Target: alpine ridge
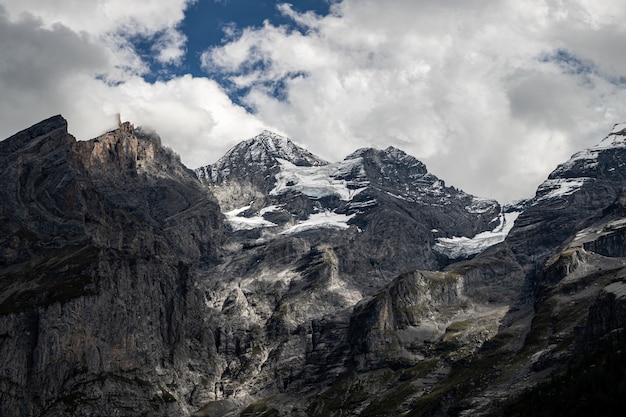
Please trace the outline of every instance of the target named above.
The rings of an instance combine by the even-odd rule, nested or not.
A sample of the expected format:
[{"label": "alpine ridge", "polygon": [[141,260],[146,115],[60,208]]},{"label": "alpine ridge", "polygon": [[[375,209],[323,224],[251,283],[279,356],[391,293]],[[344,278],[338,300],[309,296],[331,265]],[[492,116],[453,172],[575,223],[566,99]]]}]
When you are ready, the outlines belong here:
[{"label": "alpine ridge", "polygon": [[510,206],[467,194],[433,175],[421,161],[395,147],[358,149],[339,162],[324,161],[287,138],[267,131],[234,147],[215,163],[191,172],[155,133],[126,123],[92,140],[75,141],[61,116],[54,116],[0,142],[0,416],[88,416],[513,416],[555,411],[572,415],[617,415],[623,392],[626,312],[626,125],[616,125],[604,140],[558,166],[529,200]]}]

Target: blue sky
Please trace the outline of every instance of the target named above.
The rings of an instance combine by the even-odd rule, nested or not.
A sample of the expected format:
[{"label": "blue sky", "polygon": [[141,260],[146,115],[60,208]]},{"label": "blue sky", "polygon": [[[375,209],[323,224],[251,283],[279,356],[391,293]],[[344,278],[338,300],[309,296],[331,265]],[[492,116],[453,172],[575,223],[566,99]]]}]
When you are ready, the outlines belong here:
[{"label": "blue sky", "polygon": [[[282,15],[276,7],[279,1],[261,1],[239,0],[211,1],[204,0],[191,5],[186,9],[185,18],[181,24],[181,28],[188,38],[187,53],[183,69],[196,76],[206,75],[200,66],[200,56],[209,46],[220,45],[225,37],[224,29],[231,27],[240,29],[248,27],[262,27],[265,19],[275,25],[286,25],[298,29],[291,20]],[[298,11],[312,11],[320,15],[328,15],[330,4],[324,0],[300,0],[291,2]]]},{"label": "blue sky", "polygon": [[[137,50],[150,64],[151,71],[143,78],[152,81],[187,73],[196,77],[213,76],[218,78],[221,74],[208,74],[201,66],[200,57],[207,48],[218,46],[227,41],[228,37],[226,33],[229,29],[238,30],[245,28],[261,28],[266,20],[272,24],[287,26],[294,30],[301,29],[277,10],[277,5],[284,2],[276,1],[225,0],[200,0],[188,5],[184,13],[184,18],[178,27],[186,37],[186,51],[181,65],[164,65],[152,58],[150,49],[153,45],[152,38],[140,37],[133,39],[133,45]],[[319,15],[328,15],[331,3],[326,0],[299,0],[290,2],[296,10],[302,12],[311,11]]]},{"label": "blue sky", "polygon": [[240,0],[0,0],[0,139],[54,114],[63,113],[77,139],[89,139],[115,127],[116,116],[156,131],[190,168],[212,163],[236,143],[267,129],[286,135],[328,161],[339,160],[358,148],[397,146],[427,164],[429,170],[452,185],[479,196],[496,198],[504,202],[529,196],[558,164],[580,149],[599,143],[615,123],[626,121],[626,3],[622,0],[523,0],[384,0],[305,0],[288,2]]}]

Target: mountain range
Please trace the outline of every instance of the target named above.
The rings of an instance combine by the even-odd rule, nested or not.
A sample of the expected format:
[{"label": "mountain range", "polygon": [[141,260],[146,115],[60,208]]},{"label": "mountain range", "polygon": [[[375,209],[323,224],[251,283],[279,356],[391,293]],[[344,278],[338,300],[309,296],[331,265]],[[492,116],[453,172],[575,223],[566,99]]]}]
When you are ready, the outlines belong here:
[{"label": "mountain range", "polygon": [[326,162],[285,137],[266,131],[233,147],[217,162],[192,171],[152,132],[126,123],[92,140],[76,142],[62,116],[51,117],[0,142],[0,416],[387,416],[614,415],[614,410],[623,410],[626,297],[626,125],[616,125],[605,139],[555,168],[532,198],[509,206],[467,194],[431,174],[423,163],[395,147],[358,149],[340,162]]}]

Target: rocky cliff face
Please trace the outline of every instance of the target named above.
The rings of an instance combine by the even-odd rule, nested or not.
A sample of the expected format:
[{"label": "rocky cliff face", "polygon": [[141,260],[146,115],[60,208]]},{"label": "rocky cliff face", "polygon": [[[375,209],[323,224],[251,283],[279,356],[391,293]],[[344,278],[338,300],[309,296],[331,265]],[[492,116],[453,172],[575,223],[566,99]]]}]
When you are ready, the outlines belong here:
[{"label": "rocky cliff face", "polygon": [[[608,137],[594,147],[580,152],[558,167],[539,188],[536,195],[526,206],[505,241],[470,260],[448,266],[446,270],[462,274],[465,280],[465,293],[475,300],[482,299],[474,290],[510,295],[499,300],[508,300],[509,311],[503,318],[498,332],[470,356],[472,365],[468,368],[465,360],[450,369],[450,374],[439,385],[441,391],[435,396],[426,396],[415,399],[409,415],[430,415],[434,412],[446,415],[516,415],[507,404],[515,404],[514,398],[537,392],[532,389],[551,375],[557,380],[567,367],[575,368],[580,361],[620,340],[624,327],[623,294],[623,279],[626,262],[623,251],[624,195],[625,125],[616,125]],[[569,376],[571,385],[579,383]],[[517,300],[509,298],[517,292]]]},{"label": "rocky cliff face", "polygon": [[[587,226],[587,222],[596,214],[616,202],[621,194],[625,184],[626,174],[623,169],[626,159],[626,147],[624,143],[626,125],[616,125],[608,136],[596,146],[573,155],[570,160],[558,166],[540,186],[531,204],[516,221],[516,227],[509,235],[508,243],[520,257],[519,262],[527,268],[534,268],[536,264],[540,264],[558,248],[562,246],[580,230]],[[536,259],[529,259],[527,254],[532,254]]]},{"label": "rocky cliff face", "polygon": [[507,402],[587,355],[619,342],[625,323],[625,221],[624,126],[617,126],[600,145],[578,154],[555,170],[528,203],[506,208],[447,186],[416,159],[397,149],[360,149],[336,164],[321,160],[288,139],[266,132],[233,148],[215,164],[193,172],[184,167],[174,153],[161,146],[158,136],[126,123],[94,140],[78,142],[68,133],[66,121],[58,115],[0,142],[0,416],[118,415],[195,416],[495,415],[508,409]]},{"label": "rocky cliff face", "polygon": [[57,115],[0,143],[0,225],[0,349],[4,371],[0,381],[0,415],[102,415],[103,409],[120,416],[133,409],[160,415],[181,414],[186,408],[184,398],[190,398],[189,375],[180,377],[179,368],[192,365],[193,357],[209,358],[215,349],[210,329],[206,329],[201,320],[193,323],[187,318],[201,313],[201,306],[194,291],[194,270],[198,264],[216,261],[222,240],[222,221],[218,206],[172,152],[162,147],[157,136],[133,129],[128,123],[92,141],[77,142],[67,133],[66,121]]}]

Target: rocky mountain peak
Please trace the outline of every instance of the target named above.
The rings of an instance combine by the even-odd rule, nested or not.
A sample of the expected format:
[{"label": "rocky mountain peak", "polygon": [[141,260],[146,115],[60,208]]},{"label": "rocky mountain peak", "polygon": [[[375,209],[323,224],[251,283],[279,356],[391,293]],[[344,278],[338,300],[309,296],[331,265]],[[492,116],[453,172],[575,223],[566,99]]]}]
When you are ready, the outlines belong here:
[{"label": "rocky mountain peak", "polygon": [[385,189],[397,195],[397,191],[401,191],[403,195],[407,192],[414,192],[420,193],[431,191],[439,192],[446,185],[436,177],[428,172],[426,165],[414,157],[397,148],[390,146],[385,149],[361,148],[346,157],[344,161],[349,162],[360,169],[353,168],[345,178],[352,181],[367,182],[377,188]]},{"label": "rocky mountain peak", "polygon": [[[538,188],[535,195],[518,219],[507,240],[508,244],[519,257],[518,262],[526,267],[543,261],[558,248],[566,244],[581,226],[587,223],[594,216],[619,200],[626,181],[626,173],[623,168],[626,164],[626,124],[616,124],[607,136],[596,145],[576,153],[568,160],[558,166]],[[534,234],[538,235],[544,229],[552,232],[541,235],[540,239],[528,238]],[[540,278],[533,276],[532,280]]]},{"label": "rocky mountain peak", "polygon": [[[12,136],[0,142],[0,156],[8,155],[20,149],[29,149],[30,152],[40,152],[55,148],[55,145],[59,145],[75,141],[68,133],[67,128],[67,121],[60,115],[55,115],[15,134]],[[42,141],[46,143],[42,149]]]},{"label": "rocky mountain peak", "polygon": [[[393,272],[399,265],[434,266],[448,254],[431,248],[435,245],[435,239],[456,236],[471,236],[497,228],[500,220],[500,206],[496,201],[477,198],[451,187],[429,172],[424,164],[414,157],[393,146],[384,149],[364,148],[357,150],[340,162],[317,164],[320,160],[298,164],[293,156],[295,148],[300,156],[309,152],[296,147],[287,139],[269,132],[264,133],[237,145],[215,164],[196,171],[199,177],[210,189],[219,201],[228,223],[233,230],[251,235],[262,234],[268,239],[307,231],[310,235],[324,229],[349,230],[352,225],[362,232],[360,239],[368,242],[364,246],[370,245],[369,239],[375,240],[382,229],[411,224],[411,230],[394,243],[396,255],[384,255],[379,247],[370,259],[387,258],[378,267],[389,267]],[[422,242],[421,246],[426,248],[416,265],[411,242]],[[508,230],[500,226],[497,237],[501,241]],[[399,245],[406,249],[406,257],[400,254]],[[363,248],[364,253],[373,249]]]},{"label": "rocky mountain peak", "polygon": [[162,145],[160,137],[156,133],[141,127],[136,127],[129,122],[120,123],[118,128],[110,131],[91,140],[78,142],[75,147],[75,151],[80,156],[83,163],[88,169],[112,175],[125,175],[122,173],[128,172],[134,175],[139,173],[155,177],[190,176],[194,174],[182,164],[179,156],[170,149]]},{"label": "rocky mountain peak", "polygon": [[585,185],[590,185],[602,179],[621,182],[624,176],[619,167],[624,165],[623,159],[626,158],[626,124],[622,123],[615,125],[609,134],[595,146],[583,150],[576,153],[568,160],[558,166],[538,188],[535,200],[540,201],[548,199],[563,199],[577,192]]},{"label": "rocky mountain peak", "polygon": [[[121,410],[148,410],[155,395],[165,411],[156,415],[185,415],[183,406],[172,404],[173,394],[157,388],[171,382],[171,365],[186,356],[184,340],[189,331],[183,318],[190,311],[199,311],[185,294],[193,291],[191,272],[199,262],[206,263],[217,259],[222,233],[221,213],[216,202],[171,152],[161,146],[158,137],[126,124],[93,140],[76,142],[68,133],[66,119],[56,116],[0,142],[0,326],[0,356],[12,365],[0,380],[0,415],[116,415]],[[109,395],[112,385],[122,380],[143,382],[127,384],[130,395]],[[60,396],[82,399],[68,408]],[[102,407],[82,401],[88,396],[102,402]],[[5,395],[16,383],[22,386],[12,395]],[[154,369],[165,369],[156,376]]]},{"label": "rocky mountain peak", "polygon": [[384,149],[384,152],[391,157],[393,157],[399,160],[403,159],[410,156],[400,149],[393,146],[388,146],[388,147]]},{"label": "rocky mountain peak", "polygon": [[626,123],[619,123],[614,125],[609,135],[593,148],[607,148],[622,147],[626,146]]},{"label": "rocky mountain peak", "polygon": [[[196,169],[196,174],[203,182],[220,183],[229,181],[231,177],[247,177],[252,180],[258,177],[260,173],[268,170],[275,174],[280,164],[280,159],[296,166],[310,167],[327,165],[328,162],[316,156],[305,149],[293,143],[290,139],[267,130],[250,139],[241,142],[233,147],[221,158],[216,163]],[[267,176],[270,172],[266,172],[263,176]],[[265,184],[264,188],[273,184]]]},{"label": "rocky mountain peak", "polygon": [[350,160],[361,159],[364,165],[372,168],[377,167],[378,170],[382,170],[384,166],[390,165],[399,166],[410,170],[412,176],[420,177],[428,173],[426,166],[421,161],[399,149],[392,146],[390,146],[383,150],[369,147],[359,149],[346,157],[345,160]]},{"label": "rocky mountain peak", "polygon": [[290,139],[267,130],[251,139],[245,141],[236,146],[224,156],[227,158],[234,156],[242,157],[248,162],[266,162],[270,159],[283,159],[297,166],[321,166],[328,163],[305,149],[293,143]]},{"label": "rocky mountain peak", "polygon": [[266,129],[262,133],[248,141],[250,145],[251,156],[254,157],[263,153],[257,150],[261,149],[269,155],[278,158],[286,160],[297,166],[317,166],[326,165],[327,162],[314,155],[305,149],[293,143],[291,139],[277,134]]}]

